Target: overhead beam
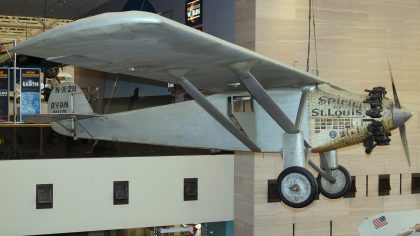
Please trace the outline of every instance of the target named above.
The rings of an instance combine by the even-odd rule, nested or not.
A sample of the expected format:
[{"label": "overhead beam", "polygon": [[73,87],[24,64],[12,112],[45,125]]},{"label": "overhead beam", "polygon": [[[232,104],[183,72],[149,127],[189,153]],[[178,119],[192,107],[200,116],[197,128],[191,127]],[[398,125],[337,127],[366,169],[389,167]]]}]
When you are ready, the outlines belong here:
[{"label": "overhead beam", "polygon": [[22,33],[16,32],[11,31],[10,33],[1,33],[0,37],[11,36],[26,36]]},{"label": "overhead beam", "polygon": [[[8,34],[8,36],[13,35],[12,37],[20,39],[26,39],[34,36],[44,31],[52,28],[58,25],[65,24],[71,22],[71,20],[57,19],[49,18],[45,18],[45,20],[35,17],[24,17],[6,16],[0,15],[0,29],[2,28],[6,30]],[[2,37],[4,38],[3,34],[0,34],[0,38]],[[15,36],[12,34],[18,34],[21,36]],[[4,30],[2,33],[6,33]]]},{"label": "overhead beam", "polygon": [[[20,19],[15,17],[7,16],[9,19],[16,23],[16,25],[12,25],[16,27],[7,26],[5,27],[12,28],[16,28],[29,29],[27,24],[23,24],[20,20]],[[30,32],[29,33],[32,37],[32,33]],[[26,33],[28,33],[28,30],[26,30]],[[10,24],[5,24],[8,25]]]},{"label": "overhead beam", "polygon": [[8,24],[0,24],[0,27],[14,28],[25,29],[39,29],[37,30],[41,29],[41,30],[45,28],[42,26],[29,24],[27,25]]},{"label": "overhead beam", "polygon": [[18,25],[22,25],[16,18],[11,16],[7,16],[7,18],[8,18],[12,21],[16,23]]},{"label": "overhead beam", "polygon": [[10,31],[11,30],[6,27],[0,27],[3,29],[0,31],[7,31],[9,33],[13,33]]},{"label": "overhead beam", "polygon": [[236,127],[233,123],[216,108],[198,89],[185,78],[185,74],[189,71],[185,70],[173,70],[168,72],[185,90],[203,109],[217,121],[227,130],[253,152],[259,152],[262,150],[252,141],[251,141],[247,135]]},{"label": "overhead beam", "polygon": [[275,102],[267,92],[258,81],[250,72],[251,68],[258,62],[252,61],[248,62],[240,62],[229,65],[230,69],[237,74],[241,82],[248,91],[263,108],[283,130],[287,133],[292,134],[296,134],[300,132],[298,128],[294,124],[286,115]]},{"label": "overhead beam", "polygon": [[0,38],[13,38],[26,39],[26,36],[21,34],[2,34],[1,33]]},{"label": "overhead beam", "polygon": [[51,28],[56,24],[60,22],[60,20],[58,19],[52,19],[49,21],[47,21],[47,24],[44,24],[45,26],[46,27],[39,30],[37,32],[33,32],[36,34],[35,35],[40,33]]},{"label": "overhead beam", "polygon": [[45,21],[40,20],[40,18],[36,18],[36,21],[41,24],[44,28],[48,28],[47,27],[44,22]]}]

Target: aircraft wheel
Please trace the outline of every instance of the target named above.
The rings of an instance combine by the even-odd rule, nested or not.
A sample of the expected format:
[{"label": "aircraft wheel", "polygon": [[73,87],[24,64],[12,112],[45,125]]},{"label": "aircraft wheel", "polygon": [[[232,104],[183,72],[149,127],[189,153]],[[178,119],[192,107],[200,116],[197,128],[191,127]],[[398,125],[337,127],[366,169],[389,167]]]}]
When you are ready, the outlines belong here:
[{"label": "aircraft wheel", "polygon": [[351,177],[348,171],[343,167],[339,165],[337,169],[331,170],[332,174],[332,176],[336,178],[336,182],[332,183],[327,180],[320,175],[318,175],[317,180],[320,192],[326,197],[331,199],[335,199],[343,197],[348,191],[350,189],[351,185]]},{"label": "aircraft wheel", "polygon": [[294,208],[302,208],[307,206],[313,202],[317,194],[318,190],[317,184],[315,179],[313,175],[305,168],[296,166],[292,166],[282,171],[278,177],[277,182],[277,190],[279,194],[282,201],[287,205]]}]

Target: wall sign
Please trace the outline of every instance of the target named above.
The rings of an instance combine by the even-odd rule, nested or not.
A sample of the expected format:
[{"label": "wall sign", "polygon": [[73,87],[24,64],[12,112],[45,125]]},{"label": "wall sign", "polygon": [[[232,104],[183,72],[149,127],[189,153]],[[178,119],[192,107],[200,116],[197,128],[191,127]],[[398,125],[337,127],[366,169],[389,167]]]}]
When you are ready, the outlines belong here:
[{"label": "wall sign", "polygon": [[0,122],[4,122],[9,120],[9,74],[9,70],[6,68],[0,68]]},{"label": "wall sign", "polygon": [[53,208],[53,184],[37,184],[36,187],[36,209],[44,209]]},{"label": "wall sign", "polygon": [[191,201],[198,200],[198,178],[184,178],[184,201]]},{"label": "wall sign", "polygon": [[202,24],[202,0],[186,0],[186,5],[185,14],[186,12],[185,19],[185,24],[192,27],[197,26]]},{"label": "wall sign", "polygon": [[40,69],[21,69],[21,84],[20,107],[20,121],[24,121],[26,117],[32,115],[36,114],[40,114],[41,95],[40,92]]},{"label": "wall sign", "polygon": [[114,202],[113,200],[114,205],[118,205],[127,204],[129,203],[129,182],[127,181],[114,181],[114,188],[113,193],[114,191]]}]

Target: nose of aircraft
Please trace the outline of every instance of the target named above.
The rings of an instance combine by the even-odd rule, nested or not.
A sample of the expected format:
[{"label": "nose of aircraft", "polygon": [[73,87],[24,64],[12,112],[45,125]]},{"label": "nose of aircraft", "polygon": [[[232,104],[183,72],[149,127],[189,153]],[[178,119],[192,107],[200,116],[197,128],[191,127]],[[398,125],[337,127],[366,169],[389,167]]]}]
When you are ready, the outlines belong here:
[{"label": "nose of aircraft", "polygon": [[406,110],[401,108],[393,107],[393,112],[392,110],[393,116],[393,124],[395,128],[402,126],[407,120],[411,118],[412,114],[411,112],[407,111]]}]

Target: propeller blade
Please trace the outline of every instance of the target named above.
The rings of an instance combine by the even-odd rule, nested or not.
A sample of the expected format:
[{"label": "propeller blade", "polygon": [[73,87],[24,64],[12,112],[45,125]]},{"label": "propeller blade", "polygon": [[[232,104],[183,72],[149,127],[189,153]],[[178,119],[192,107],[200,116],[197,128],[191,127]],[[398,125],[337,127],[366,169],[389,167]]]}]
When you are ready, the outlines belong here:
[{"label": "propeller blade", "polygon": [[410,167],[411,167],[410,155],[409,150],[407,138],[406,129],[405,125],[403,125],[399,127],[399,128],[401,139],[404,149],[406,157],[407,160]]},{"label": "propeller blade", "polygon": [[389,70],[391,79],[393,92],[394,100],[395,104],[397,108],[401,108],[401,106],[397,93],[395,85],[393,78],[393,76],[390,63],[389,58],[388,60]]},{"label": "propeller blade", "polygon": [[[406,158],[409,165],[411,168],[411,163],[409,149],[408,145],[406,129],[405,124],[404,124],[400,126],[399,127],[400,135]],[[397,93],[394,81],[391,67],[389,57],[388,59],[388,63],[389,69],[392,85],[394,100],[394,101],[396,108],[401,108],[401,106]]]}]

